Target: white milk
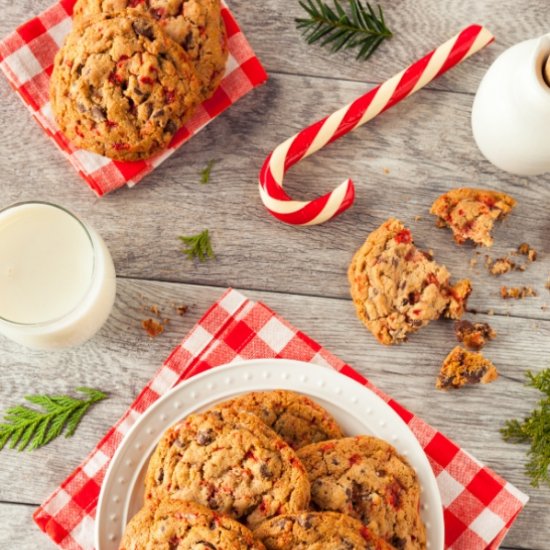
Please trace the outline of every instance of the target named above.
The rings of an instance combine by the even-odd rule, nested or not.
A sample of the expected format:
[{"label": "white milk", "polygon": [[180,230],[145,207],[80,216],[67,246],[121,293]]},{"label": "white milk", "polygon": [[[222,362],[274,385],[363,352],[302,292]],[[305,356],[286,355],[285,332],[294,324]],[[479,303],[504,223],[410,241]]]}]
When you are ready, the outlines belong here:
[{"label": "white milk", "polygon": [[25,203],[10,207],[0,212],[0,333],[21,344],[40,349],[53,349],[77,345],[90,338],[105,322],[112,308],[115,296],[116,283],[113,263],[105,244],[93,229],[84,225],[71,214],[59,207],[44,203]]}]

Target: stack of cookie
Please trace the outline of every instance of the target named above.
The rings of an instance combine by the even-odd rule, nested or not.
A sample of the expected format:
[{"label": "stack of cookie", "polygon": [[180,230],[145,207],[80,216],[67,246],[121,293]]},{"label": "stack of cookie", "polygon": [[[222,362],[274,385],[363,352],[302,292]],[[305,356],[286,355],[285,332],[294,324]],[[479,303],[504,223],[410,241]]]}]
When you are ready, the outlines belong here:
[{"label": "stack of cookie", "polygon": [[118,160],[130,161],[147,158],[167,146],[175,133],[192,114],[196,106],[213,94],[222,79],[228,54],[225,30],[219,0],[78,0],[74,10],[75,25],[55,59],[50,88],[52,108],[61,130],[74,145]]},{"label": "stack of cookie", "polygon": [[180,550],[194,548],[287,550],[323,548],[354,550],[426,549],[425,529],[419,515],[420,489],[414,471],[390,444],[370,436],[344,437],[340,428],[328,412],[305,396],[280,390],[248,394],[221,404],[203,413],[189,416],[164,434],[150,461],[145,482],[145,505],[129,523],[120,546],[120,550],[143,550],[160,547]]}]

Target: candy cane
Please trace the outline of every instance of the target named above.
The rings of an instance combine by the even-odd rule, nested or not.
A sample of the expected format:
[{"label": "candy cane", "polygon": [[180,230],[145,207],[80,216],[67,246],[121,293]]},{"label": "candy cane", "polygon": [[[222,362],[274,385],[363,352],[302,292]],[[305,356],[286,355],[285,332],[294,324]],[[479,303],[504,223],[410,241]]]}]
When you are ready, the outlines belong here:
[{"label": "candy cane", "polygon": [[261,199],[270,213],[281,221],[295,225],[313,225],[322,223],[338,215],[350,207],[354,200],[355,190],[352,180],[348,179],[331,192],[312,201],[295,201],[283,189],[283,179],[286,172],[295,164],[332,142],[369,121],[376,116],[417,91],[445,72],[492,42],[495,38],[487,29],[478,25],[471,25],[445,43],[385,82],[379,85],[340,110],[308,127],[278,146],[266,159],[259,174],[259,187]]}]

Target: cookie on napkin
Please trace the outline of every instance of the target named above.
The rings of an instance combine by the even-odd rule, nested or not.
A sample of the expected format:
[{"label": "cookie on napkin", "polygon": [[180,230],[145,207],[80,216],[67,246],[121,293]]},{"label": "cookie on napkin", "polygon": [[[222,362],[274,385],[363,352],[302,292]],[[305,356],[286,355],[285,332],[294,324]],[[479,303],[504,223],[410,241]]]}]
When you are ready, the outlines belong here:
[{"label": "cookie on napkin", "polygon": [[119,550],[147,550],[155,548],[166,548],[172,550],[185,550],[197,548],[205,549],[224,548],[235,550],[265,550],[263,544],[255,539],[252,533],[245,527],[233,519],[216,513],[205,507],[193,502],[169,500],[163,500],[156,506],[146,506],[135,515],[126,527]]},{"label": "cookie on napkin", "polygon": [[373,534],[382,538],[394,547],[405,550],[424,550],[426,546],[425,528],[420,517],[420,486],[415,472],[405,459],[399,455],[393,446],[375,437],[367,436],[357,436],[310,445],[298,451],[298,455],[308,473],[311,484],[312,505],[318,510],[345,513],[361,521]]},{"label": "cookie on napkin", "polygon": [[199,101],[199,83],[194,67],[181,47],[166,36],[154,19],[137,10],[128,10],[114,15],[98,15],[84,20],[73,28],[56,57],[50,85],[52,108],[58,124],[65,135],[77,146],[117,160],[135,160],[147,158],[168,145],[176,131],[192,113]]},{"label": "cookie on napkin", "polygon": [[279,516],[263,523],[254,532],[255,536],[263,542],[268,550],[314,550],[331,549],[354,550],[394,550],[392,546],[373,534],[359,521],[347,515],[333,512],[303,512],[301,513]]},{"label": "cookie on napkin", "polygon": [[167,497],[198,502],[217,512],[224,513],[250,527],[279,514],[297,512],[308,508],[310,496],[309,480],[303,466],[292,449],[257,417],[248,413],[223,409],[192,415],[168,430],[163,436],[150,461],[145,482],[146,503]]},{"label": "cookie on napkin", "polygon": [[216,407],[247,411],[257,416],[268,426],[277,433],[294,449],[298,449],[304,446],[321,441],[343,437],[343,433],[332,416],[322,407],[306,396],[288,390],[276,390],[263,392],[252,392],[220,404]]},{"label": "cookie on napkin", "polygon": [[93,15],[104,13],[112,14],[128,8],[135,8],[152,16],[171,39],[178,43],[186,52],[194,64],[201,83],[201,100],[209,98],[220,84],[228,57],[226,30],[221,14],[220,0],[78,0],[74,8],[73,16],[78,20]]}]

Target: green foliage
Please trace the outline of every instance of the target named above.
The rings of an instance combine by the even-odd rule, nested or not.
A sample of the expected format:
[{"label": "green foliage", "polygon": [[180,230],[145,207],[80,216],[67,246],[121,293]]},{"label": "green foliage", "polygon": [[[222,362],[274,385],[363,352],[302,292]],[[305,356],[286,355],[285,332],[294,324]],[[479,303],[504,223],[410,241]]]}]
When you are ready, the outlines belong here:
[{"label": "green foliage", "polygon": [[200,262],[204,262],[209,258],[215,258],[211,243],[209,232],[207,229],[198,234],[191,236],[182,236],[178,237],[187,247],[181,251],[191,259],[197,258]]},{"label": "green foliage", "polygon": [[203,184],[208,184],[210,181],[212,169],[217,162],[216,160],[210,160],[207,165],[203,170],[202,169],[200,175],[201,173],[200,183]]},{"label": "green foliage", "polygon": [[527,454],[529,459],[525,467],[526,474],[531,478],[531,484],[537,488],[542,482],[550,486],[550,370],[548,368],[535,375],[528,371],[526,385],[537,389],[545,395],[538,403],[535,409],[523,421],[513,420],[506,421],[505,427],[500,430],[504,440],[513,443],[530,443],[530,448]]},{"label": "green foliage", "polygon": [[6,447],[20,451],[27,450],[31,451],[47,444],[65,432],[65,437],[71,437],[75,432],[81,420],[91,406],[96,403],[107,398],[107,394],[97,390],[85,387],[78,387],[77,391],[86,395],[86,399],[79,399],[68,396],[34,395],[25,397],[26,401],[41,408],[42,410],[21,405],[7,409],[4,414],[4,423],[0,423],[0,450]]},{"label": "green foliage", "polygon": [[330,45],[332,51],[336,52],[342,49],[357,49],[357,59],[366,60],[372,55],[384,40],[393,37],[392,33],[386,25],[381,7],[377,6],[377,13],[367,1],[364,6],[360,0],[348,0],[350,11],[349,15],[342,5],[341,0],[333,0],[333,8],[321,0],[304,0],[299,3],[307,13],[308,17],[295,19],[297,27],[303,32],[309,45],[318,42],[323,46]]}]

